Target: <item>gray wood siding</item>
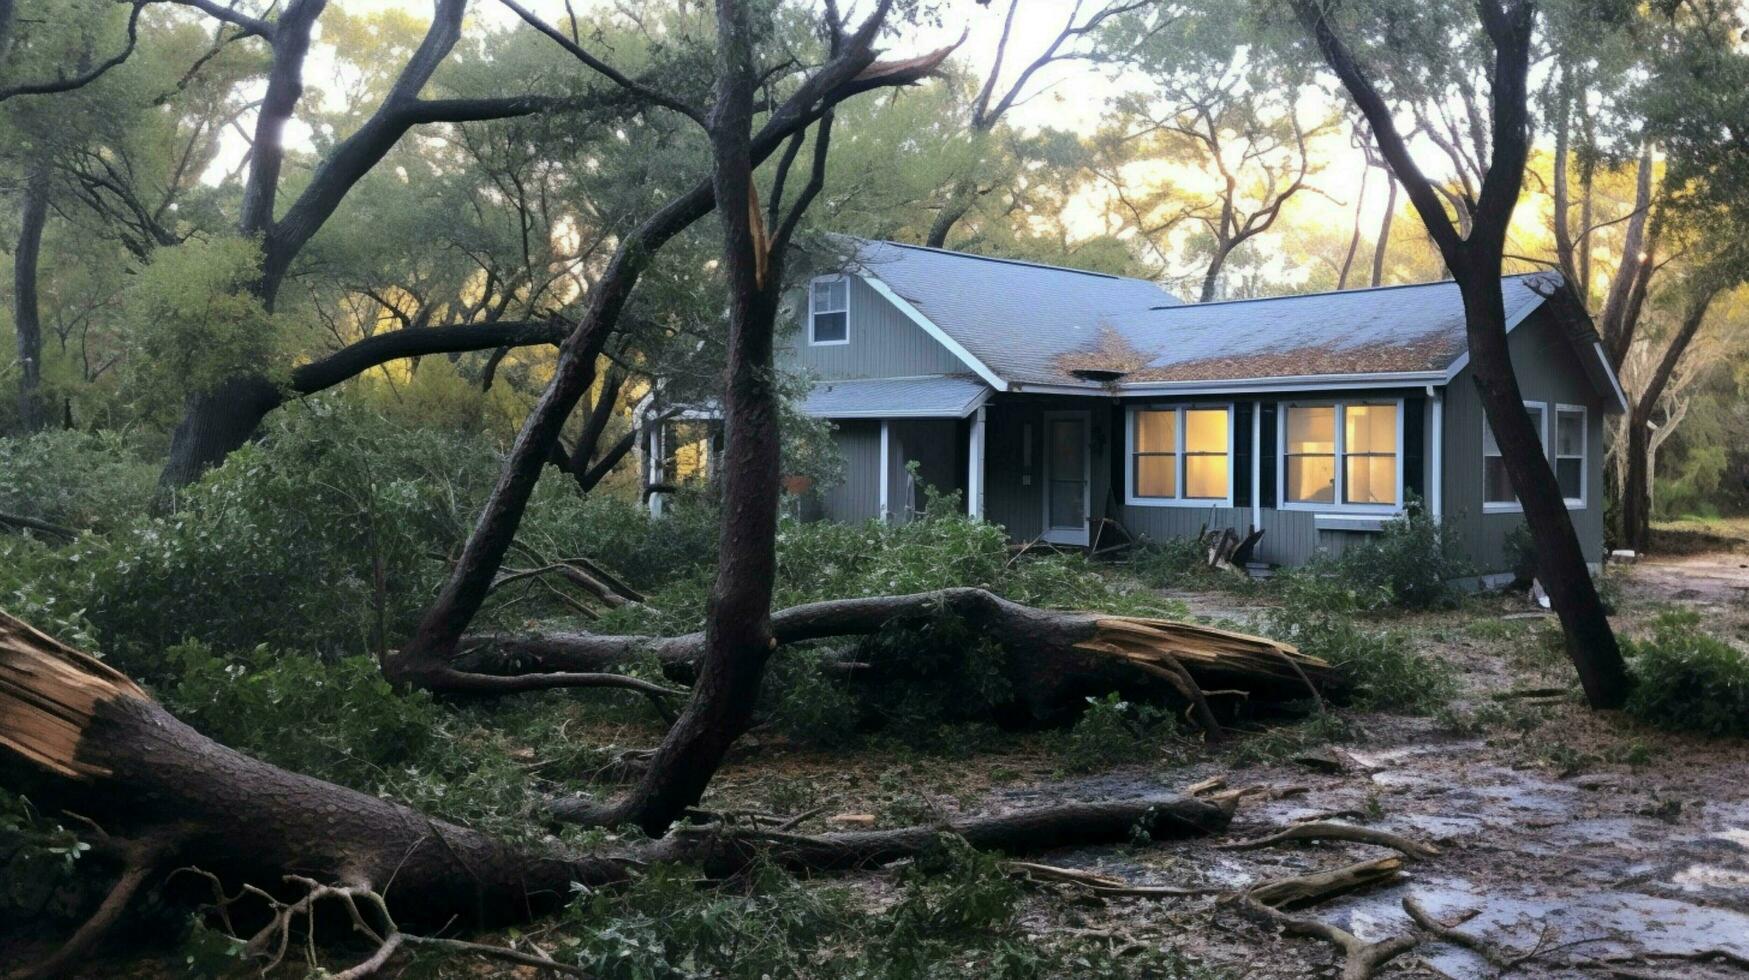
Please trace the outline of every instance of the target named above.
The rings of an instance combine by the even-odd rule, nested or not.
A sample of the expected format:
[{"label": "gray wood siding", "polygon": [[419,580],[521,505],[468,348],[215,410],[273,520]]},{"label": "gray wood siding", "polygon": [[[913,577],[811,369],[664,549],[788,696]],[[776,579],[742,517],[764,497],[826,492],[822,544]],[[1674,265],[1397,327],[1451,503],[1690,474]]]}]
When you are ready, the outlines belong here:
[{"label": "gray wood siding", "polygon": [[[1587,562],[1602,561],[1604,532],[1603,477],[1603,401],[1593,390],[1572,347],[1557,324],[1539,310],[1517,328],[1509,336],[1509,350],[1525,400],[1548,403],[1550,452],[1552,460],[1555,404],[1584,405],[1587,410],[1586,506],[1569,510]],[[1505,542],[1514,528],[1524,523],[1521,513],[1485,513],[1483,506],[1483,431],[1487,423],[1471,370],[1466,366],[1447,388],[1445,399],[1445,515],[1453,520],[1479,575],[1511,570]]]},{"label": "gray wood siding", "polygon": [[[889,475],[889,506],[894,523],[910,521],[927,506],[924,484],[947,492],[963,487],[964,478],[956,472],[960,453],[955,452],[961,426],[956,420],[894,420],[889,423],[889,452],[891,456]],[[908,470],[908,464],[914,461],[918,464],[918,472],[914,480]]]},{"label": "gray wood siding", "polygon": [[828,380],[881,377],[903,377],[970,372],[969,368],[937,340],[930,336],[860,278],[852,276],[849,300],[849,344],[815,346],[808,343],[808,304],[806,291],[799,291],[789,299],[797,327],[788,334],[787,347],[779,353],[780,364],[806,370],[817,377]]},{"label": "gray wood siding", "polygon": [[[1255,519],[1265,532],[1256,549],[1256,560],[1287,566],[1302,564],[1320,553],[1339,554],[1350,545],[1371,539],[1374,533],[1317,528],[1316,512],[1262,506]],[[1119,518],[1130,532],[1157,540],[1191,537],[1206,528],[1232,528],[1243,534],[1254,525],[1252,507],[1172,507],[1121,505]],[[1307,392],[1284,396],[1231,396],[1233,402],[1252,402],[1254,407],[1285,401],[1313,401],[1338,399],[1420,397],[1420,390],[1389,390],[1373,392]],[[1201,397],[1194,399],[1152,399],[1134,404],[1160,405],[1220,403],[1220,398]],[[1111,450],[1121,455],[1126,452],[1126,434],[1116,422],[1118,435]],[[1422,453],[1422,486],[1431,479],[1429,455]],[[1422,418],[1423,446],[1431,439],[1431,423],[1425,411]],[[1128,462],[1121,457],[1112,471],[1114,481],[1122,479]],[[1249,469],[1232,474],[1235,481],[1250,481]],[[1250,439],[1250,432],[1235,433],[1236,442]],[[1124,486],[1115,483],[1121,503]],[[1405,479],[1406,487],[1414,481]]]},{"label": "gray wood siding", "polygon": [[825,491],[813,495],[813,504],[805,509],[806,516],[844,522],[859,522],[879,515],[878,493],[880,466],[880,422],[859,420],[841,422],[831,438],[844,459],[843,481]]}]

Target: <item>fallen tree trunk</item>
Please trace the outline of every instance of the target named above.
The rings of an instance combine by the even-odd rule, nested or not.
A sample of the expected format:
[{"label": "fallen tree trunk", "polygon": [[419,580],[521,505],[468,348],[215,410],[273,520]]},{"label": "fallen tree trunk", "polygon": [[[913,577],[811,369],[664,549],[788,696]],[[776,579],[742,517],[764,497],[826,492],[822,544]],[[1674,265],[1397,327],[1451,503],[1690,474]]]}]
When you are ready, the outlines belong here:
[{"label": "fallen tree trunk", "polygon": [[796,869],[844,869],[878,864],[914,855],[942,832],[959,833],[978,847],[1021,853],[1066,846],[1129,840],[1137,827],[1158,838],[1212,833],[1225,829],[1230,809],[1186,796],[1063,805],[930,827],[813,836],[698,828],[653,841],[580,854],[547,845],[506,842],[364,793],[284,770],[218,744],[176,719],[128,677],[0,612],[0,764],[7,785],[25,791],[45,812],[75,812],[101,828],[93,852],[122,868],[110,897],[74,939],[80,953],[93,949],[138,893],[158,887],[174,869],[193,867],[214,876],[228,892],[249,884],[275,895],[296,895],[314,881],[342,888],[391,891],[396,922],[408,927],[441,927],[453,920],[479,927],[526,921],[560,907],[573,894],[573,882],[597,888],[623,882],[651,862],[678,861],[699,865],[711,877],[725,877],[760,855]]},{"label": "fallen tree trunk", "polygon": [[[944,615],[957,616],[976,632],[999,643],[1005,654],[1005,670],[1016,704],[1041,721],[1083,704],[1083,698],[1120,690],[1147,693],[1180,688],[1173,678],[1183,672],[1202,690],[1242,691],[1254,701],[1279,702],[1312,699],[1315,693],[1340,693],[1344,681],[1328,663],[1302,654],[1289,644],[1206,626],[1166,620],[1039,609],[1011,602],[981,588],[954,588],[919,594],[823,601],[792,607],[772,614],[773,639],[779,645],[874,634],[888,627]],[[497,634],[469,636],[458,664],[433,664],[430,674],[394,678],[442,690],[446,671],[500,674],[605,673],[644,656],[655,656],[673,678],[688,680],[705,643],[702,632],[673,637],[617,636],[583,632]],[[877,681],[883,670],[901,666],[876,661],[857,671],[858,678]]]}]

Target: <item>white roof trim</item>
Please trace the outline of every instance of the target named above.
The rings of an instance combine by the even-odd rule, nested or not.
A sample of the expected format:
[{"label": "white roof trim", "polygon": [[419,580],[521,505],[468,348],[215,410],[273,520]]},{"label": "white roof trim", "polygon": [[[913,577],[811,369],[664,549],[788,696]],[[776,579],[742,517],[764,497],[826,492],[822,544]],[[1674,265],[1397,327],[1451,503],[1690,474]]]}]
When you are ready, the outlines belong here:
[{"label": "white roof trim", "polygon": [[1599,367],[1609,381],[1614,400],[1617,413],[1627,413],[1630,409],[1630,405],[1615,370],[1610,365],[1607,354],[1600,340],[1593,343],[1593,349]]},{"label": "white roof trim", "polygon": [[903,314],[946,348],[988,383],[999,390],[1005,390],[1008,386],[1004,380],[909,302],[897,294],[890,286],[873,274],[864,272],[861,276],[867,284],[891,303]]}]

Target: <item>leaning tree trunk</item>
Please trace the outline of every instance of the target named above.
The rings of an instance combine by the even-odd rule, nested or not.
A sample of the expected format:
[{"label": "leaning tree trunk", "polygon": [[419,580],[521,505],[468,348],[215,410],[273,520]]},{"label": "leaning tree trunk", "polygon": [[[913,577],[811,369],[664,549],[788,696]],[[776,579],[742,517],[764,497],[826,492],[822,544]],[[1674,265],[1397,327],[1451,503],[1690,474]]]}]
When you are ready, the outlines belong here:
[{"label": "leaning tree trunk", "polygon": [[24,194],[19,237],[14,255],[14,322],[20,371],[18,403],[20,429],[26,433],[38,431],[48,425],[48,408],[42,392],[42,339],[38,293],[39,259],[48,212],[49,182],[47,169],[38,165],[32,169]]},{"label": "leaning tree trunk", "polygon": [[1591,577],[1582,548],[1542,442],[1526,410],[1510,356],[1498,269],[1483,263],[1480,273],[1473,270],[1459,279],[1464,295],[1470,364],[1485,412],[1535,545],[1538,577],[1563,625],[1566,645],[1590,704],[1595,707],[1620,707],[1632,685],[1603,605]]},{"label": "leaning tree trunk", "polygon": [[215,876],[228,894],[241,894],[242,884],[287,896],[287,875],[389,894],[395,917],[403,927],[492,926],[526,921],[563,906],[578,884],[594,888],[625,882],[651,861],[676,861],[699,866],[712,878],[731,876],[761,857],[798,870],[863,868],[915,855],[942,832],[959,833],[975,846],[1017,853],[1132,839],[1137,829],[1159,839],[1221,832],[1232,808],[1177,794],[1113,801],[1077,802],[936,826],[814,836],[721,829],[579,854],[554,844],[512,844],[363,793],[275,767],[212,741],[176,719],[124,674],[0,612],[0,772],[49,812],[77,813],[95,825],[92,858],[122,866],[110,899],[50,964],[67,963],[75,946],[87,955],[144,889],[158,888],[177,868],[195,868]]}]

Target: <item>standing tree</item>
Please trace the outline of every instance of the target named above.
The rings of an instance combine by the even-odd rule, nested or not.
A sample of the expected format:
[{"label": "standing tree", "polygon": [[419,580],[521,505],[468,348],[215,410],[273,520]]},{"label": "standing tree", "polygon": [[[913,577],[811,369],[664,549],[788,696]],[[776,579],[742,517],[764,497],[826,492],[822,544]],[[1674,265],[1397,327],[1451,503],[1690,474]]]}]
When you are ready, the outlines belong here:
[{"label": "standing tree", "polygon": [[1249,44],[1235,24],[1223,29],[1214,17],[1206,17],[1154,33],[1130,55],[1147,87],[1116,100],[1117,120],[1096,138],[1096,162],[1091,168],[1107,187],[1113,210],[1167,267],[1176,266],[1175,249],[1180,247],[1201,266],[1196,285],[1201,303],[1218,297],[1224,270],[1235,252],[1274,226],[1287,202],[1308,189],[1307,179],[1315,168],[1309,143],[1334,126],[1335,118],[1301,122],[1301,85],[1294,68]]},{"label": "standing tree", "polygon": [[1564,627],[1567,653],[1575,665],[1590,705],[1600,708],[1620,707],[1632,685],[1539,436],[1526,411],[1509,354],[1500,281],[1508,227],[1520,193],[1530,142],[1527,79],[1537,11],[1535,0],[1477,0],[1481,26],[1489,48],[1490,120],[1485,136],[1479,117],[1471,128],[1489,151],[1484,167],[1480,145],[1474,147],[1479,191],[1446,192],[1456,213],[1449,212],[1438,185],[1422,172],[1399,128],[1391,106],[1347,38],[1365,32],[1366,25],[1338,20],[1350,9],[1328,0],[1291,0],[1295,13],[1373,130],[1379,148],[1438,247],[1463,297],[1470,362],[1485,411],[1535,544],[1541,578]]}]

